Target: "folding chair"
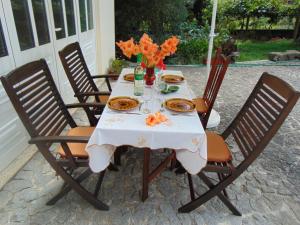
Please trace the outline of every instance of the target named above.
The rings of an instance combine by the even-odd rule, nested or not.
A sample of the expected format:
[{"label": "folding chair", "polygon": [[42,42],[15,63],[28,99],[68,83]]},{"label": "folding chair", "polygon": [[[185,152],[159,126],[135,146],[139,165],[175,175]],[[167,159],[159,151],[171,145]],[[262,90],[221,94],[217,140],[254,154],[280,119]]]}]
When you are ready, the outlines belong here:
[{"label": "folding chair", "polygon": [[[249,167],[265,148],[282,124],[300,97],[300,93],[294,90],[289,84],[275,76],[271,75],[267,73],[263,73],[251,94],[242,108],[235,118],[221,136],[213,132],[207,132],[208,148],[208,161],[207,165],[198,175],[209,188],[209,190],[195,199],[194,189],[192,179],[190,173],[188,175],[191,197],[192,201],[179,208],[179,212],[190,212],[203,204],[212,198],[216,196],[232,211],[234,215],[242,215],[229,200],[225,188],[231,184]],[[242,158],[240,162],[236,160],[235,167],[233,157],[225,141],[229,136],[233,137],[239,148]],[[218,174],[220,181],[215,183],[205,175],[205,172],[214,172]]]},{"label": "folding chair", "polygon": [[[41,59],[22,66],[9,73],[8,75],[1,77],[2,83],[13,105],[31,138],[29,144],[36,144],[37,148],[55,171],[65,182],[60,192],[47,202],[47,205],[53,205],[71,190],[75,191],[83,198],[98,209],[107,211],[109,207],[97,198],[104,175],[105,171],[101,172],[94,192],[92,193],[82,186],[81,182],[91,175],[92,173],[88,165],[89,160],[88,155],[84,149],[95,127],[78,127],[68,111],[68,108],[84,107],[84,108],[97,106],[97,103],[81,103],[65,105],[56,87],[47,64],[45,60]],[[49,150],[53,143],[61,144],[56,153]],[[69,125],[71,127],[65,136],[60,136],[65,127]],[[87,168],[82,173],[77,176],[73,173],[79,173],[78,169],[83,167]]]},{"label": "folding chair", "polygon": [[211,63],[211,68],[208,81],[206,85],[206,86],[203,97],[201,97],[194,99],[194,103],[196,104],[196,109],[201,119],[204,129],[206,128],[210,114],[217,96],[223,80],[229,64],[230,62],[230,57],[225,57],[222,53],[222,49],[218,47],[215,57],[212,58]]},{"label": "folding chair", "polygon": [[[92,76],[88,68],[81,50],[79,43],[75,42],[68,45],[59,52],[59,54],[63,67],[71,85],[76,97],[80,103],[86,103],[90,97],[94,97],[94,101],[103,103],[102,111],[96,108],[91,111],[89,108],[85,109],[89,119],[90,123],[96,126],[98,119],[94,116],[101,114],[104,107],[108,99],[112,89],[109,79],[119,77],[115,74],[107,75],[98,75]],[[106,79],[105,80],[109,91],[101,92],[97,87],[94,80],[98,78]]]},{"label": "folding chair", "polygon": [[[110,94],[112,90],[109,78],[118,78],[119,75],[114,74],[106,75],[98,75],[92,76],[88,68],[81,50],[79,43],[75,42],[68,45],[62,49],[59,53],[60,58],[66,74],[74,92],[77,98],[80,103],[86,103],[90,97],[94,97],[94,101],[102,104],[101,108],[97,107],[93,108],[92,109],[88,107],[84,108],[90,122],[93,126],[97,126],[98,118],[95,116],[101,114],[109,98]],[[105,79],[109,91],[104,92],[100,92],[93,80],[99,78]],[[120,165],[121,163],[121,154],[127,150],[125,146],[119,146],[114,154],[114,160],[115,164]]]},{"label": "folding chair", "polygon": [[[193,100],[196,106],[196,109],[202,123],[204,129],[206,129],[207,124],[214,104],[226,72],[230,61],[230,57],[225,57],[222,53],[222,48],[217,48],[216,55],[212,58],[211,63],[211,68],[208,81],[205,89],[203,97],[198,97]],[[177,174],[182,174],[186,172],[180,163],[175,159],[172,163],[172,168],[175,167],[177,168],[175,172]]]}]

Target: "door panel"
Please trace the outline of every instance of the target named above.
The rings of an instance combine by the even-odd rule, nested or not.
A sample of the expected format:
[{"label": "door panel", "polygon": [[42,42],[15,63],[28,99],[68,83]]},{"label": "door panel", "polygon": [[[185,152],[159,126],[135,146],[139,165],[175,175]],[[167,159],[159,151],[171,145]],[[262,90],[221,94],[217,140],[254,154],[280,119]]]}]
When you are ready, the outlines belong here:
[{"label": "door panel", "polygon": [[83,53],[84,56],[89,69],[90,69],[91,74],[95,74],[96,70],[96,43],[95,34],[94,23],[95,19],[94,4],[93,0],[78,0],[78,5],[77,9],[79,16],[80,19],[79,24],[81,32],[79,34],[79,40]]},{"label": "door panel", "polygon": [[59,57],[58,52],[70,43],[78,41],[78,28],[76,25],[76,14],[75,7],[76,3],[75,0],[54,0],[48,1],[49,7],[50,13],[51,11],[52,28],[55,32],[55,40],[54,38],[53,43],[57,65],[57,72],[58,70],[60,92],[63,98],[66,103],[71,103],[77,100],[74,97],[74,93],[69,82],[65,73]]},{"label": "door panel", "polygon": [[[8,56],[4,57],[0,57],[1,66],[0,69],[0,74],[2,75],[7,73],[13,69],[31,61],[45,58],[48,64],[56,83],[58,83],[53,47],[51,41],[51,36],[49,30],[49,17],[45,0],[6,0],[1,2],[0,11],[0,18],[5,35],[6,32],[5,42],[8,47]],[[1,84],[0,87],[0,116],[1,120],[0,125],[0,140],[1,144],[0,149],[0,171],[4,168],[23,151],[28,145],[27,141],[29,136],[13,107]],[[6,64],[2,62],[6,60]]]},{"label": "door panel", "polygon": [[[45,58],[47,62],[54,62],[55,58],[51,41],[51,34],[50,36],[50,40],[47,36],[47,29],[49,33],[50,24],[49,20],[49,16],[45,0],[32,1],[32,0],[25,1],[23,0],[8,0],[2,2],[5,9],[6,9],[4,13],[5,16],[9,34],[12,45],[12,49],[16,66],[20,66],[31,61],[37,60],[41,58]],[[57,70],[54,63],[52,63],[49,67],[56,84],[58,84]],[[42,25],[36,26],[35,20],[38,20],[41,16],[43,19]]]},{"label": "door panel", "polygon": [[[0,84],[0,124],[0,171],[7,167],[11,161],[17,157],[24,149],[27,144],[27,140],[28,136],[17,115],[1,83]],[[7,74],[10,71],[15,68],[15,64],[13,56],[9,37],[7,27],[5,21],[4,13],[1,1],[0,4],[0,66],[0,76]]]}]

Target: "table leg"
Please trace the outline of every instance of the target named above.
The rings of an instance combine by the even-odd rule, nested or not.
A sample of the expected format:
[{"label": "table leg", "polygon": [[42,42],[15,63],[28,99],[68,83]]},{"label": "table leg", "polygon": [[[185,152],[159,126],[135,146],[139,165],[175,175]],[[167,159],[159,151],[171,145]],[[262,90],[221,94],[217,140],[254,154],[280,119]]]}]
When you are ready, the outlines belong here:
[{"label": "table leg", "polygon": [[142,186],[142,201],[145,201],[148,197],[148,193],[149,181],[148,181],[150,165],[150,150],[151,149],[148,148],[144,149],[144,154],[143,169]]}]

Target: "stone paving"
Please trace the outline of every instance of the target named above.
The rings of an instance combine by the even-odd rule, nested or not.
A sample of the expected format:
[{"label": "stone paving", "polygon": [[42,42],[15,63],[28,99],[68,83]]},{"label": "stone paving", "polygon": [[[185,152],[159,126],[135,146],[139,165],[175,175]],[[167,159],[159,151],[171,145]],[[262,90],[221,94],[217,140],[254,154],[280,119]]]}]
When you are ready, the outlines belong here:
[{"label": "stone paving", "polygon": [[[11,224],[30,224],[34,225],[43,224],[130,224],[134,225],[149,224],[165,225],[172,224],[196,225],[207,224],[230,224],[234,225],[243,224],[282,224],[287,225],[300,224],[300,104],[299,102],[279,131],[256,162],[239,178],[228,189],[231,200],[242,211],[243,217],[235,216],[216,198],[188,214],[178,214],[177,209],[189,200],[189,194],[186,176],[181,175],[177,176],[171,171],[166,171],[151,184],[148,198],[146,202],[141,202],[139,196],[141,186],[142,159],[143,155],[141,151],[130,150],[122,159],[122,166],[119,172],[107,172],[100,195],[102,200],[110,206],[110,210],[106,212],[96,210],[72,191],[53,206],[45,206],[46,201],[58,191],[62,184],[62,180],[56,177],[54,172],[38,152],[27,164],[0,192],[0,225]],[[214,108],[221,114],[221,123],[216,130],[222,132],[239,110],[258,80],[263,71],[267,71],[280,77],[292,84],[296,89],[300,90],[300,66],[230,67],[227,73]],[[176,67],[176,69],[182,70],[195,93],[202,95],[204,86],[206,82],[205,73],[205,68],[185,67]],[[87,123],[83,113],[79,111],[74,117],[81,126]],[[94,188],[97,177],[94,175],[83,184],[89,187]],[[204,187],[195,176],[196,189],[198,193],[204,192]],[[163,156],[158,153],[154,153],[152,162],[158,162]]]}]

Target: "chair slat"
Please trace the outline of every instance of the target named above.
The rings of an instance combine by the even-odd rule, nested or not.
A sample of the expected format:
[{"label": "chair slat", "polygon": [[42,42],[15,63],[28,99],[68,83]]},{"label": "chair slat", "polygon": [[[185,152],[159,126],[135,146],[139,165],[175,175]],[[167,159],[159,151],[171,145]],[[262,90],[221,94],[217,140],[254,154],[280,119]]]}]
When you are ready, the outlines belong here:
[{"label": "chair slat", "polygon": [[36,128],[39,133],[44,130],[50,128],[48,127],[52,127],[58,117],[62,117],[63,115],[61,113],[59,108],[57,108],[49,114],[42,120],[40,120],[36,122],[37,126]]},{"label": "chair slat", "polygon": [[14,87],[14,89],[16,92],[17,93],[24,89],[25,89],[33,83],[33,82],[38,80],[44,77],[43,71],[37,71],[37,72],[23,81],[15,84]]},{"label": "chair slat", "polygon": [[34,124],[38,124],[42,121],[57,108],[56,105],[57,104],[52,103],[54,104],[47,106],[49,105],[42,105],[40,109],[32,116],[30,117],[30,121]]},{"label": "chair slat", "polygon": [[238,135],[237,136],[237,132],[234,130],[232,133],[233,136],[241,152],[244,157],[245,158],[246,158],[248,154],[241,141]]},{"label": "chair slat", "polygon": [[23,97],[19,96],[21,101],[20,101],[22,105],[26,106],[28,104],[33,101],[35,102],[43,98],[44,95],[50,91],[51,91],[49,85],[46,84],[48,83],[44,83],[39,86],[41,87],[39,87],[34,90],[30,92],[25,96]]},{"label": "chair slat", "polygon": [[252,107],[251,107],[254,112],[255,110],[255,114],[260,120],[267,128],[271,127],[271,121],[273,121],[273,119],[270,115],[266,113],[264,109],[258,104],[256,100],[255,99],[252,103]]},{"label": "chair slat", "polygon": [[255,117],[251,117],[251,116],[248,111],[247,113],[244,114],[245,117],[244,117],[246,121],[247,121],[249,125],[253,130],[256,133],[254,134],[257,138],[257,141],[261,141],[259,140],[263,137],[264,131],[263,133],[264,128],[262,127],[260,123],[258,123],[256,118]]},{"label": "chair slat", "polygon": [[277,119],[275,118],[279,115],[279,111],[278,111],[272,107],[270,103],[269,104],[268,99],[263,98],[263,97],[260,92],[259,94],[258,92],[256,100],[257,98],[257,100],[262,106],[268,114],[272,117],[274,118],[272,119]]},{"label": "chair slat", "polygon": [[241,128],[240,122],[236,127],[236,133],[239,138],[239,139],[243,145],[244,146],[244,150],[246,150],[247,154],[247,155],[252,151],[251,146],[248,142],[247,143],[246,137]]},{"label": "chair slat", "polygon": [[264,89],[261,89],[259,93],[262,97],[263,98],[276,110],[279,115],[280,110],[281,111],[285,104],[283,104],[283,105],[279,103],[276,99],[274,99],[266,93]]},{"label": "chair slat", "polygon": [[240,125],[239,127],[242,133],[244,138],[251,150],[252,151],[256,144],[256,141],[254,140],[256,135],[253,133],[252,129],[248,126],[247,122],[246,122],[244,117],[241,117],[240,120]]}]

